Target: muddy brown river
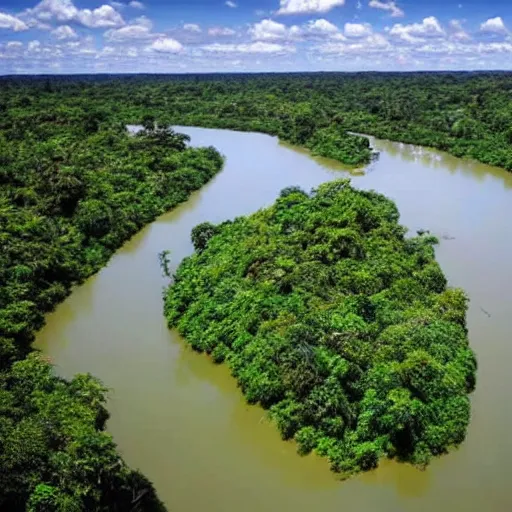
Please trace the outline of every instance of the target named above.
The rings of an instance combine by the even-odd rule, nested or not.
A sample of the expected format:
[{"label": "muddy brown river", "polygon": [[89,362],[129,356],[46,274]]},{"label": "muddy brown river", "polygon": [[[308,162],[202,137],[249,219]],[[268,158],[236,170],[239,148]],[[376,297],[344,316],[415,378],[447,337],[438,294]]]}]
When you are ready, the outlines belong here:
[{"label": "muddy brown river", "polygon": [[354,186],[380,191],[395,200],[401,212],[401,222],[413,231],[426,228],[441,239],[436,255],[452,286],[462,286],[472,298],[467,318],[471,344],[477,354],[479,366],[476,392],[472,396],[472,419],[467,439],[459,449],[433,462],[426,471],[385,460],[378,470],[341,482],[330,472],[326,461],[314,456],[299,458],[292,443],[284,443],[260,407],[246,405],[227,369],[188,349],[177,333],[168,331],[163,317],[162,287],[166,284],[158,265],[158,252],[170,249],[173,270],[183,257],[191,253],[190,230],[203,221],[217,222],[250,213],[273,202],[281,189],[294,184],[306,189],[349,174],[333,162],[312,158],[304,152],[281,144],[275,138],[260,134],[196,128],[179,128],[192,137],[192,145],[213,145],[227,157],[224,170],[180,207],[153,222],[119,250],[104,269],[81,286],[47,318],[47,326],[39,333],[36,345],[51,358],[62,376],[88,371],[100,378],[111,390],[108,406],[112,416],[107,425],[128,464],[143,471],[154,483],[159,494],[172,512],[336,511],[381,512],[420,511],[512,511],[510,468],[512,457],[512,381],[512,173],[415,146],[370,139],[381,158],[367,168],[365,174],[352,176]]}]

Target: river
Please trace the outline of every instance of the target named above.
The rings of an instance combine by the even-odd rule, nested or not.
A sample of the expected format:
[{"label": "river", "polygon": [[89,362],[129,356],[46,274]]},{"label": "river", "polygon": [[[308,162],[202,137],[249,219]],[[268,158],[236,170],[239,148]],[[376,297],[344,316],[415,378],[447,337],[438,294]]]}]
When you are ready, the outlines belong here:
[{"label": "river", "polygon": [[165,284],[158,263],[158,252],[171,249],[172,269],[191,251],[190,230],[201,221],[218,222],[249,213],[272,203],[282,188],[296,184],[307,190],[323,182],[349,175],[329,160],[313,159],[303,151],[282,145],[273,137],[261,134],[194,128],[178,128],[191,136],[193,145],[213,145],[227,157],[224,170],[185,203],[155,221],[122,247],[103,270],[79,287],[49,317],[35,344],[55,363],[58,373],[68,377],[78,372],[90,372],[102,379],[111,390],[108,406],[112,416],[107,425],[127,463],[148,475],[170,510],[178,512],[331,511],[349,510],[389,512],[412,511],[512,511],[512,490],[508,473],[512,458],[512,408],[510,404],[512,355],[511,331],[512,309],[512,173],[419,147],[371,139],[380,156],[362,175],[352,176],[354,186],[374,189],[394,199],[401,213],[401,222],[412,230],[428,229],[441,239],[436,255],[451,285],[463,287],[471,297],[468,321],[471,344],[477,354],[479,365],[477,387],[472,396],[472,419],[467,439],[459,449],[434,461],[425,472],[407,465],[384,461],[378,470],[341,482],[330,472],[326,461],[314,456],[299,458],[292,443],[284,443],[259,407],[246,405],[227,369],[188,349],[181,337],[167,329],[162,312],[162,288]]}]

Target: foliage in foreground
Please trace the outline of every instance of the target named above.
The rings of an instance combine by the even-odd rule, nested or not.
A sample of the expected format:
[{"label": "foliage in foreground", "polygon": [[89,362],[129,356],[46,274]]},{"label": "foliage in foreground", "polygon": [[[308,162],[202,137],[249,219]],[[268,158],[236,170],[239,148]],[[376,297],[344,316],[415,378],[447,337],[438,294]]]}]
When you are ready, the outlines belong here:
[{"label": "foliage in foreground", "polygon": [[309,195],[295,187],[285,189],[272,207],[216,226],[206,223],[195,228],[193,235],[196,253],[182,262],[165,297],[165,313],[170,327],[177,327],[194,349],[209,353],[215,362],[227,362],[248,401],[268,408],[284,439],[294,438],[302,455],[314,450],[329,459],[333,470],[348,474],[375,467],[384,455],[421,465],[463,441],[470,417],[469,393],[475,385],[476,360],[468,344],[465,322],[467,299],[461,290],[447,288],[446,280],[434,257],[433,237],[405,238],[405,229],[398,224],[399,214],[393,202],[374,192],[355,191],[346,180],[325,184]]},{"label": "foliage in foreground", "polygon": [[9,374],[1,373],[0,408],[3,414],[0,419],[1,459],[0,485],[4,510],[50,511],[76,512],[83,511],[165,511],[157,498],[150,482],[139,473],[128,468],[120,457],[110,436],[104,430],[108,415],[104,406],[106,389],[93,377],[81,375],[68,382],[55,377],[50,366],[33,353],[24,360],[15,363]]},{"label": "foliage in foreground", "polygon": [[30,353],[34,334],[44,324],[44,314],[66,297],[73,285],[79,283],[102,267],[117,248],[147,223],[185,199],[209,180],[222,167],[222,158],[214,148],[189,148],[186,137],[148,122],[147,129],[136,136],[129,136],[122,124],[112,123],[103,112],[86,109],[60,109],[28,108],[4,112],[0,120],[0,362],[0,509],[10,511],[154,511],[162,509],[152,486],[143,476],[127,467],[116,452],[112,439],[104,431],[107,414],[103,406],[105,389],[91,377],[79,376],[69,382],[54,376],[49,365]]}]

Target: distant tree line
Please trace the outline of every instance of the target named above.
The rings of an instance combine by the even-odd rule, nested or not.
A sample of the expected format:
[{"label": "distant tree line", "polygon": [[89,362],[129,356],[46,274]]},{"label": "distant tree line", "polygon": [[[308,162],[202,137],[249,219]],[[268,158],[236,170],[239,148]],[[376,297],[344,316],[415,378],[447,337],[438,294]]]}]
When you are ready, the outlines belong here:
[{"label": "distant tree line", "polygon": [[260,131],[278,136],[286,141],[308,147],[317,154],[329,156],[350,164],[360,165],[368,161],[371,153],[362,144],[351,139],[347,131],[366,133],[393,140],[429,146],[448,151],[456,156],[471,158],[512,171],[512,72],[444,73],[335,73],[176,75],[140,75],[57,77],[9,77],[0,79],[0,111],[44,107],[49,112],[81,105],[121,122],[139,123],[146,114],[165,124],[181,124]]}]

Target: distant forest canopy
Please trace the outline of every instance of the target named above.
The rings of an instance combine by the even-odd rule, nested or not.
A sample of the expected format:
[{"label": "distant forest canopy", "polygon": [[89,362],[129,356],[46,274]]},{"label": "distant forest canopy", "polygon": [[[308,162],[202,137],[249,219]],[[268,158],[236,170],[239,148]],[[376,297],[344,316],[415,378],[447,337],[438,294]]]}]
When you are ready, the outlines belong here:
[{"label": "distant forest canopy", "polygon": [[105,387],[91,376],[78,376],[69,382],[54,376],[51,366],[30,348],[35,332],[44,324],[44,316],[68,295],[72,287],[100,269],[120,246],[143,226],[182,201],[212,178],[222,167],[224,158],[213,148],[189,148],[187,136],[147,121],[145,130],[134,136],[128,134],[123,123],[111,115],[115,103],[91,102],[75,86],[73,95],[45,82],[39,89],[33,81],[29,87],[18,87],[9,82],[0,92],[0,292],[0,509],[11,512],[32,511],[163,511],[150,482],[123,462],[110,435],[106,431]]},{"label": "distant forest canopy", "polygon": [[425,145],[448,151],[456,156],[472,158],[482,162],[512,170],[512,72],[425,72],[421,73],[318,73],[177,75],[105,75],[18,77],[0,78],[0,110],[45,106],[49,109],[72,108],[84,101],[92,115],[103,116],[123,122],[138,123],[145,116],[151,116],[165,123],[259,131],[279,136],[283,140],[310,148],[316,154],[331,157],[352,165],[367,163],[371,154],[365,143],[346,134],[346,130],[370,134],[397,141]]}]

